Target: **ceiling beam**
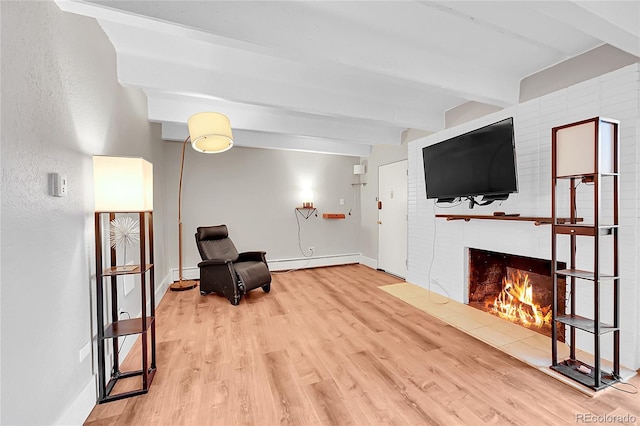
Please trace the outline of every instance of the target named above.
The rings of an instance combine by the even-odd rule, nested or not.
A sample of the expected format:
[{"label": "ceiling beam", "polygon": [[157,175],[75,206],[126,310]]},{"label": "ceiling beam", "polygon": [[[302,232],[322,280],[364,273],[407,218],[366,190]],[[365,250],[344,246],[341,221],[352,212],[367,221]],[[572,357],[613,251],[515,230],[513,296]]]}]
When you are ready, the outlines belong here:
[{"label": "ceiling beam", "polygon": [[281,109],[230,102],[218,99],[167,94],[154,91],[145,91],[148,99],[148,116],[151,121],[164,122],[175,122],[186,123],[188,118],[195,113],[203,111],[215,111],[222,112],[230,118],[234,130],[238,129],[305,136],[370,145],[382,144],[399,145],[403,128],[399,127],[395,128],[372,121],[360,120],[349,120],[338,117],[331,117],[281,110]]},{"label": "ceiling beam", "polygon": [[[273,133],[233,129],[234,145],[246,147],[297,151],[360,157],[368,157],[371,153],[371,146],[369,145],[351,143],[329,139],[305,137],[294,135],[273,134]],[[162,123],[162,139],[170,141],[176,141],[183,142],[188,132],[186,124],[172,123]]]},{"label": "ceiling beam", "polygon": [[617,48],[640,58],[640,2],[634,1],[606,1],[602,2],[594,1],[577,1],[559,2],[543,1],[541,2],[532,2],[534,7],[554,19],[594,37]]}]

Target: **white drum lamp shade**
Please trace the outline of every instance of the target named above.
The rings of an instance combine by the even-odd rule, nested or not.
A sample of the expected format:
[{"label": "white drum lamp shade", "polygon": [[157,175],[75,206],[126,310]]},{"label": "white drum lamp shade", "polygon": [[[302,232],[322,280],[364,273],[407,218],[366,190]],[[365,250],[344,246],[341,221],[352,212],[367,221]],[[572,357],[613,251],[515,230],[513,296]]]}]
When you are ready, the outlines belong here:
[{"label": "white drum lamp shade", "polygon": [[578,176],[599,173],[615,173],[614,161],[617,136],[616,131],[617,121],[598,117],[555,129],[556,133],[556,176]]},{"label": "white drum lamp shade", "polygon": [[353,166],[353,174],[356,175],[364,175],[365,173],[365,166],[361,164],[357,164]]},{"label": "white drum lamp shade", "polygon": [[233,146],[233,138],[229,118],[223,114],[214,112],[203,112],[195,114],[188,119],[188,129],[193,149],[200,152],[207,153],[218,153],[223,152],[229,149]]},{"label": "white drum lamp shade", "polygon": [[96,212],[136,212],[153,210],[153,165],[140,157],[93,156],[95,209]]}]

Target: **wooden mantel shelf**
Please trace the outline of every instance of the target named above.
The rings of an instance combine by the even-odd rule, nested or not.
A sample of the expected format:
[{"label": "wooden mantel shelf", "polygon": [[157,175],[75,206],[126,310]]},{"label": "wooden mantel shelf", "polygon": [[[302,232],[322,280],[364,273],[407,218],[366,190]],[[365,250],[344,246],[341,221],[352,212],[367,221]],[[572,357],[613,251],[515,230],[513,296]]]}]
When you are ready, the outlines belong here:
[{"label": "wooden mantel shelf", "polygon": [[[510,214],[502,215],[462,215],[440,214],[436,214],[436,218],[446,218],[447,221],[456,220],[463,220],[467,222],[472,219],[487,220],[497,220],[520,221],[534,222],[535,226],[551,224],[553,219],[550,217],[530,217]],[[571,219],[567,218],[557,218],[558,223],[569,223]],[[581,222],[583,218],[577,218],[576,221]]]}]

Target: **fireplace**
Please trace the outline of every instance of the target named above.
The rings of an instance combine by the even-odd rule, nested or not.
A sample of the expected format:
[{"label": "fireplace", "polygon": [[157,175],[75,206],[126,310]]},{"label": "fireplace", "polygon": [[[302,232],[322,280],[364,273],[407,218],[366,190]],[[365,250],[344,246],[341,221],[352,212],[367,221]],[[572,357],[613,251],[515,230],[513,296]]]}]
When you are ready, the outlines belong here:
[{"label": "fireplace", "polygon": [[[547,260],[469,248],[469,290],[468,295],[469,305],[486,312],[551,337],[553,290],[553,278],[551,274],[551,261]],[[559,281],[558,290],[558,312],[565,312],[565,280],[563,276]],[[558,340],[564,341],[564,324],[558,324]],[[558,269],[566,268],[566,264],[559,262]]]}]

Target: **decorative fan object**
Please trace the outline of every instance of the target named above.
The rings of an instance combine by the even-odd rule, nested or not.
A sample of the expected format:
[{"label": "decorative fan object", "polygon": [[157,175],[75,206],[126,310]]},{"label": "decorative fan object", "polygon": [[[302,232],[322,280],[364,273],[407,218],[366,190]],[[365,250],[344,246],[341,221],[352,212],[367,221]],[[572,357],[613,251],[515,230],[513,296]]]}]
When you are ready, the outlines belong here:
[{"label": "decorative fan object", "polygon": [[126,254],[128,246],[139,242],[140,238],[139,229],[139,222],[131,217],[124,216],[113,219],[110,223],[109,239],[111,248],[123,247],[124,251],[124,262],[125,266],[116,268],[120,271],[129,271],[135,269],[135,266],[126,266],[127,262],[127,258]]}]

